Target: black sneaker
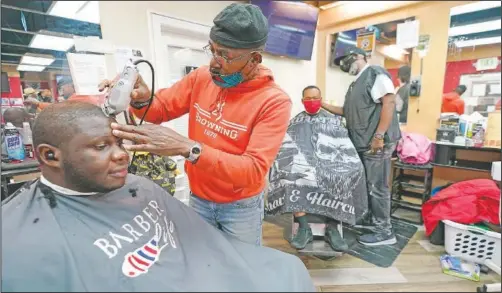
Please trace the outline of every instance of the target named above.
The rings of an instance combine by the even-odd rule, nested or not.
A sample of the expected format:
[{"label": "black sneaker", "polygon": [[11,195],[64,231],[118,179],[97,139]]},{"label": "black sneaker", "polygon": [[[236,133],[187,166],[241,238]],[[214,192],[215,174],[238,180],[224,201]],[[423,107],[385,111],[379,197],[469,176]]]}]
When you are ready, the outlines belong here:
[{"label": "black sneaker", "polygon": [[336,228],[331,227],[327,227],[326,231],[325,240],[325,241],[329,243],[332,249],[337,252],[346,252],[349,248],[345,241],[341,236],[339,232]]},{"label": "black sneaker", "polygon": [[358,241],[362,244],[368,246],[392,245],[396,244],[397,240],[394,234],[376,233],[372,233],[374,234],[366,234],[359,237]]},{"label": "black sneaker", "polygon": [[309,228],[298,228],[298,230],[291,240],[290,245],[296,249],[301,250],[305,248],[307,244],[313,241],[313,234],[311,229]]}]

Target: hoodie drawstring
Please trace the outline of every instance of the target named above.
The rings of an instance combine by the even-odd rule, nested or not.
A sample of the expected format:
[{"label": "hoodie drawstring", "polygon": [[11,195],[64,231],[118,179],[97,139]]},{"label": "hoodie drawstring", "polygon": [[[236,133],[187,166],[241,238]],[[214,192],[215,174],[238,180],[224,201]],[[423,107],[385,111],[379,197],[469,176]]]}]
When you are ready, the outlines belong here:
[{"label": "hoodie drawstring", "polygon": [[217,117],[221,117],[223,112],[223,108],[224,108],[228,92],[228,90],[226,89],[222,89],[218,94],[217,98],[210,106],[209,110],[211,114],[216,116]]}]

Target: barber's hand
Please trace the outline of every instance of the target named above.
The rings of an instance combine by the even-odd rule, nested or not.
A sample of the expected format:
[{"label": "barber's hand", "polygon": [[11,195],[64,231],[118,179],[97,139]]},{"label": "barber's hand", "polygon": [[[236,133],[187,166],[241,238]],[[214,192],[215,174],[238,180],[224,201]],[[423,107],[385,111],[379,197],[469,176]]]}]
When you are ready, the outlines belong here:
[{"label": "barber's hand", "polygon": [[[131,98],[133,101],[140,102],[144,102],[149,100],[151,95],[150,89],[148,87],[142,78],[138,73],[138,77],[134,86],[134,88],[132,92],[131,93]],[[120,76],[121,75],[117,75],[114,80],[110,81],[111,80],[103,80],[98,86],[100,92],[104,91],[105,89],[113,87],[115,83],[119,80]]]},{"label": "barber's hand", "polygon": [[373,154],[380,154],[382,151],[383,153],[384,144],[384,140],[382,139],[376,138],[374,137],[371,142],[370,152]]},{"label": "barber's hand", "polygon": [[113,135],[120,138],[134,142],[134,145],[124,145],[124,148],[129,151],[143,151],[162,156],[172,156],[181,155],[185,157],[188,157],[191,147],[196,143],[169,128],[158,125],[149,124],[140,126],[124,125],[112,123]]}]

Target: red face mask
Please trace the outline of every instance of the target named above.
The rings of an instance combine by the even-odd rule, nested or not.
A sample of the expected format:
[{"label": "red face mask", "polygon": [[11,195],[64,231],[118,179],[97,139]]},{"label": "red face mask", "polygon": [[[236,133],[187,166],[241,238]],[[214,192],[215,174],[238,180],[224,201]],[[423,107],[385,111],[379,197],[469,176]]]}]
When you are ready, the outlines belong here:
[{"label": "red face mask", "polygon": [[305,109],[305,111],[309,114],[317,114],[321,108],[321,104],[322,104],[321,100],[304,100],[303,102]]}]

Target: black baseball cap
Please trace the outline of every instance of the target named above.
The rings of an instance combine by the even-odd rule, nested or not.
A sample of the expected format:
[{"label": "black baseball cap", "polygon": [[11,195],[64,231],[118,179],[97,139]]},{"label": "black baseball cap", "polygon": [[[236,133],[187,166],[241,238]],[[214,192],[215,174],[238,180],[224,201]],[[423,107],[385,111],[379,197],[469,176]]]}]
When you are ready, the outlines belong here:
[{"label": "black baseball cap", "polygon": [[344,55],[339,56],[335,58],[334,62],[336,66],[340,66],[340,61],[346,57],[353,54],[357,54],[362,55],[366,57],[367,56],[366,51],[363,50],[363,49],[353,46],[346,48],[343,54]]}]

